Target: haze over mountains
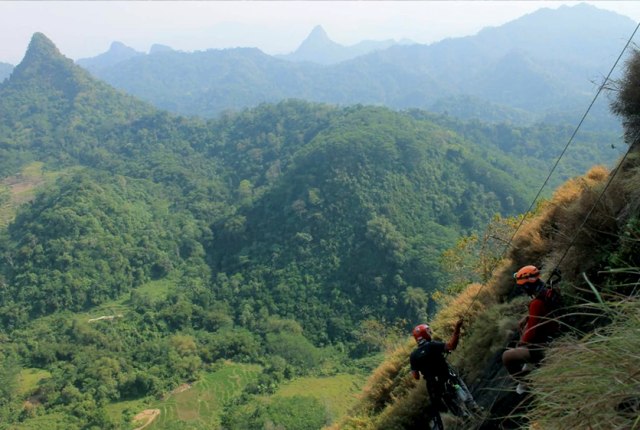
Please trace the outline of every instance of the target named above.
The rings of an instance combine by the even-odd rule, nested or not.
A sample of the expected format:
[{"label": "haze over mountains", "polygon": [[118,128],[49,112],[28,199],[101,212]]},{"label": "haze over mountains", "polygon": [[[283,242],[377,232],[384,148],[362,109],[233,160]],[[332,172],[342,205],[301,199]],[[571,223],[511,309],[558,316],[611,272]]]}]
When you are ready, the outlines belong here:
[{"label": "haze over mountains", "polygon": [[[133,57],[101,68],[91,67],[92,73],[117,87],[165,109],[182,114],[212,117],[223,111],[291,98],[342,104],[360,103],[382,105],[397,109],[417,107],[464,117],[495,121],[510,120],[516,122],[552,121],[576,123],[634,28],[634,22],[629,18],[585,4],[575,6],[540,10],[500,27],[484,29],[475,36],[449,39],[429,45],[394,45],[334,64],[322,64],[347,52],[331,41],[321,28],[316,28],[296,52],[280,58],[269,56],[254,48],[211,50],[191,53],[173,52]],[[600,126],[617,127],[609,116],[605,99],[593,111]],[[303,62],[284,61],[284,58],[307,60]]]}]

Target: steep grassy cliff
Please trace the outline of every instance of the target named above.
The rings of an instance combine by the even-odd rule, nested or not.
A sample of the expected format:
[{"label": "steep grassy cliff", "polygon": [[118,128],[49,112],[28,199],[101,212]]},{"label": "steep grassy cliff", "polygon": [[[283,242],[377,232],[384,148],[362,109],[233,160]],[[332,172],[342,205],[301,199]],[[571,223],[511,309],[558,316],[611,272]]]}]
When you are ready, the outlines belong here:
[{"label": "steep grassy cliff", "polygon": [[[507,222],[487,233],[486,238],[496,234],[511,244],[503,254],[498,247],[487,248],[467,265],[468,273],[489,263],[492,273],[483,283],[471,283],[459,293],[440,297],[440,310],[430,322],[436,334],[447,339],[458,316],[464,316],[467,322],[459,348],[450,356],[450,362],[461,371],[478,401],[485,409],[485,415],[471,423],[448,417],[444,425],[449,429],[529,428],[534,429],[639,429],[640,368],[638,364],[640,303],[638,296],[640,281],[640,125],[640,96],[637,90],[640,79],[640,56],[637,52],[628,62],[625,78],[615,84],[616,98],[611,109],[622,118],[629,150],[612,171],[596,166],[583,176],[567,182],[522,222]],[[501,363],[501,352],[518,337],[517,322],[527,311],[527,300],[516,292],[512,274],[526,263],[543,267],[543,279],[547,279],[552,269],[559,268],[564,275],[560,285],[565,301],[560,318],[562,334],[551,344],[541,365],[531,373],[531,393],[516,395],[515,384],[508,376]],[[412,339],[393,352],[371,377],[358,404],[333,429],[417,429],[425,426],[425,411],[428,401],[423,381],[415,383],[409,375],[408,356],[414,345]]]}]

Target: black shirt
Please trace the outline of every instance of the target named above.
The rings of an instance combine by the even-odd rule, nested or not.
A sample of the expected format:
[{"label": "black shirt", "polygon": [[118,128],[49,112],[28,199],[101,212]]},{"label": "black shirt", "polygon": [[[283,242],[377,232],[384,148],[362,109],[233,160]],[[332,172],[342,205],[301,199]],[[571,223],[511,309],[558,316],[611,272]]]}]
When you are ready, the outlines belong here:
[{"label": "black shirt", "polygon": [[437,378],[442,381],[448,376],[448,365],[445,359],[445,343],[438,341],[429,341],[421,344],[410,354],[410,365],[412,371],[419,371],[428,382]]}]

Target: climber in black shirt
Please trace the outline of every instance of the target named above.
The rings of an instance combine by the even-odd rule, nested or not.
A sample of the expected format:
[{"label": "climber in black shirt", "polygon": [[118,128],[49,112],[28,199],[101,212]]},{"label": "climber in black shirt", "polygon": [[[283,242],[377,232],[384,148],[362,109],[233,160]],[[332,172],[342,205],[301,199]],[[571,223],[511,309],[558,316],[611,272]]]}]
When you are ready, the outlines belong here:
[{"label": "climber in black shirt", "polygon": [[439,412],[447,409],[442,400],[445,384],[450,376],[449,366],[445,358],[445,354],[455,350],[458,344],[461,328],[464,321],[460,320],[455,325],[454,333],[448,343],[432,340],[432,329],[426,324],[420,324],[414,328],[413,335],[419,346],[411,353],[410,360],[411,371],[414,379],[420,379],[421,374],[426,381],[430,401],[429,416],[436,420],[440,421],[439,416]]}]

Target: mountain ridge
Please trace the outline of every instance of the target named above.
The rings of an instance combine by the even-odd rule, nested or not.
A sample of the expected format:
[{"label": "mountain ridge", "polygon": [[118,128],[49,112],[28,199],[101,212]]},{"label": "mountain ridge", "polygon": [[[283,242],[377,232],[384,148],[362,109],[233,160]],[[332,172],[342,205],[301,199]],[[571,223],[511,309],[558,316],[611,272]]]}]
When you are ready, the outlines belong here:
[{"label": "mountain ridge", "polygon": [[77,59],[76,63],[89,70],[93,70],[105,67],[113,66],[120,62],[145,54],[125,45],[121,42],[115,40],[110,46],[109,50],[106,52],[94,57]]},{"label": "mountain ridge", "polygon": [[[503,26],[481,30],[477,35],[445,40],[428,45],[396,45],[332,65],[288,62],[266,55],[249,55],[247,50],[210,50],[205,53],[183,54],[178,62],[161,61],[149,56],[123,62],[116,66],[96,72],[96,76],[159,107],[183,114],[213,117],[226,109],[240,109],[261,103],[296,98],[325,103],[350,104],[358,103],[383,105],[396,109],[416,108],[443,111],[438,101],[460,100],[464,97],[471,97],[497,106],[499,110],[512,110],[513,115],[522,116],[523,109],[528,111],[529,123],[566,116],[567,112],[579,116],[595,91],[595,81],[609,69],[621,45],[620,41],[633,29],[634,23],[629,18],[587,5],[537,11]],[[620,125],[612,119],[606,106],[599,106],[593,113],[599,115],[599,123],[618,133]],[[525,74],[536,83],[535,90],[508,72],[510,58],[517,60],[519,65],[518,74]],[[224,73],[230,66],[239,70],[242,76],[231,85]],[[554,17],[544,35],[540,34],[541,23],[549,16]],[[495,117],[488,112],[484,118],[480,109],[475,113],[480,120]],[[465,106],[447,108],[464,113]],[[163,82],[162,86],[152,87],[149,82]]]}]

